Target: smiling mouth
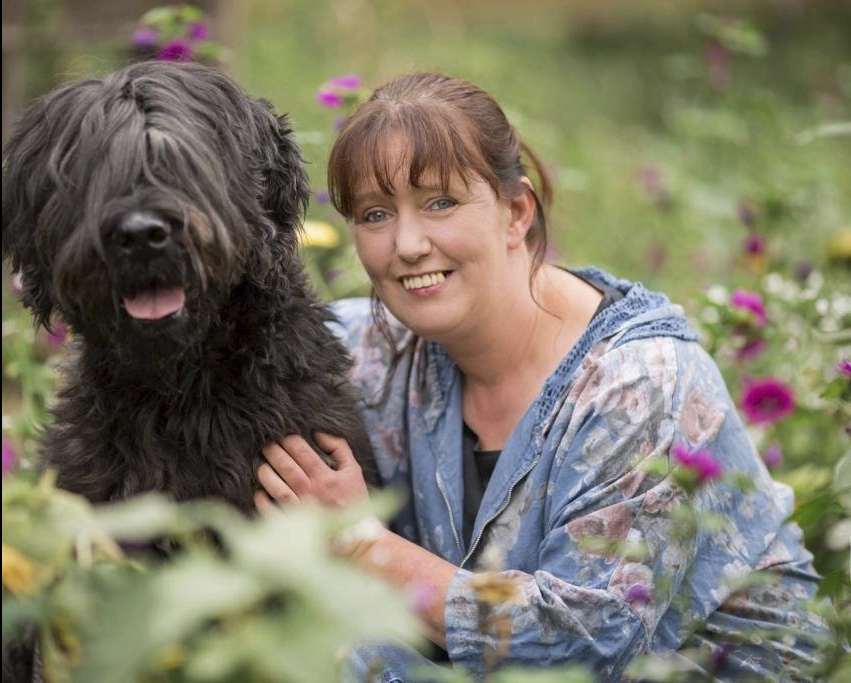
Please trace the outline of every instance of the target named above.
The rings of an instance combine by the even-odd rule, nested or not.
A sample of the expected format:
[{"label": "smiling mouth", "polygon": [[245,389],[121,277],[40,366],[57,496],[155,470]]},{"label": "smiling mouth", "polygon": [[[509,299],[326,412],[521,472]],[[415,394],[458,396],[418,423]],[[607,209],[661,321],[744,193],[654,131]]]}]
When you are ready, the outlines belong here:
[{"label": "smiling mouth", "polygon": [[186,296],[184,290],[181,286],[172,288],[147,290],[131,296],[126,296],[122,298],[125,310],[131,318],[149,321],[160,320],[175,315],[184,309]]},{"label": "smiling mouth", "polygon": [[401,278],[401,283],[406,291],[421,289],[437,285],[445,281],[446,275],[442,270],[436,272],[423,274],[421,275],[409,276]]}]

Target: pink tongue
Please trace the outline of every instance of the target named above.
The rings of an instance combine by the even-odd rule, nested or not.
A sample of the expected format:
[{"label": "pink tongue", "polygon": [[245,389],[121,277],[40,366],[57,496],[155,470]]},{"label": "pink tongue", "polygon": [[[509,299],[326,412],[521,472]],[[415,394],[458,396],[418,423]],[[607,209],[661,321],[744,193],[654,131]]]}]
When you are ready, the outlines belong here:
[{"label": "pink tongue", "polygon": [[128,314],[135,319],[153,320],[160,319],[179,311],[185,303],[185,294],[182,288],[177,287],[172,289],[146,291],[134,297],[125,297],[123,301]]}]

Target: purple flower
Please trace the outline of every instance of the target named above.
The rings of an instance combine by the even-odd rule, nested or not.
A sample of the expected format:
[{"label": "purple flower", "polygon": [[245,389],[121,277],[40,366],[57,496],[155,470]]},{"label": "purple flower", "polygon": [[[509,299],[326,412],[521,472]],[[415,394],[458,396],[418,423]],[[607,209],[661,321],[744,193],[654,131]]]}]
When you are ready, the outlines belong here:
[{"label": "purple flower", "polygon": [[20,295],[23,291],[23,275],[19,272],[12,275],[10,279],[10,289],[12,293],[16,296]]},{"label": "purple flower", "polygon": [[157,29],[147,26],[145,26],[138,29],[133,33],[132,40],[132,44],[139,49],[146,49],[155,46],[159,37]]},{"label": "purple flower", "polygon": [[839,363],[837,367],[837,371],[841,374],[851,378],[851,359],[847,358],[843,358]]},{"label": "purple flower", "polygon": [[625,597],[626,601],[630,603],[636,602],[642,605],[648,604],[652,598],[652,592],[649,587],[641,584],[633,584],[627,591]]},{"label": "purple flower", "polygon": [[697,477],[698,485],[702,485],[708,481],[721,478],[723,470],[722,466],[709,451],[702,449],[691,451],[684,444],[675,444],[672,449],[673,456],[683,467],[694,472]]},{"label": "purple flower", "polygon": [[361,83],[361,80],[359,76],[355,74],[350,74],[333,77],[326,84],[332,88],[347,90],[354,90],[360,87]]},{"label": "purple flower", "polygon": [[737,349],[735,353],[735,359],[739,362],[748,362],[754,360],[763,354],[767,347],[766,341],[761,337],[754,337],[746,340],[744,344]]},{"label": "purple flower", "polygon": [[201,21],[194,21],[189,24],[187,28],[186,34],[189,39],[193,41],[207,41],[210,37],[211,33],[208,23]]},{"label": "purple flower", "polygon": [[328,204],[330,201],[330,196],[327,190],[321,189],[316,191],[315,195],[315,199],[318,204]]},{"label": "purple flower", "polygon": [[423,582],[418,582],[409,589],[408,595],[410,607],[415,614],[426,615],[431,608],[437,596],[437,592],[433,585]]},{"label": "purple flower", "polygon": [[174,39],[165,43],[157,53],[157,59],[165,61],[192,61],[194,57],[191,47],[184,39]]},{"label": "purple flower", "polygon": [[783,462],[783,454],[779,444],[771,444],[765,451],[762,457],[763,461],[768,468],[773,470],[779,468]]},{"label": "purple flower", "polygon": [[771,424],[785,417],[795,409],[795,397],[792,388],[777,378],[770,377],[759,380],[746,380],[744,390],[741,399],[741,407],[747,420],[754,424]]},{"label": "purple flower", "polygon": [[759,327],[763,327],[767,322],[767,315],[761,298],[759,294],[750,292],[743,290],[736,290],[731,297],[731,306],[736,309],[748,311],[753,315],[755,324]]},{"label": "purple flower", "polygon": [[744,250],[747,255],[759,255],[765,252],[766,241],[763,235],[754,231],[750,231],[744,241]]},{"label": "purple flower", "polygon": [[335,118],[333,125],[336,131],[341,131],[347,120],[347,117],[343,116],[339,116]]},{"label": "purple flower", "polygon": [[14,469],[17,463],[17,455],[13,446],[6,438],[2,438],[2,475],[5,476],[6,474]]},{"label": "purple flower", "polygon": [[65,343],[67,336],[67,326],[62,322],[57,322],[52,326],[52,330],[47,333],[47,342],[49,347],[55,349],[59,348]]},{"label": "purple flower", "polygon": [[344,104],[344,100],[343,96],[336,92],[329,90],[318,90],[316,98],[318,103],[322,106],[330,108],[336,108],[340,107]]}]

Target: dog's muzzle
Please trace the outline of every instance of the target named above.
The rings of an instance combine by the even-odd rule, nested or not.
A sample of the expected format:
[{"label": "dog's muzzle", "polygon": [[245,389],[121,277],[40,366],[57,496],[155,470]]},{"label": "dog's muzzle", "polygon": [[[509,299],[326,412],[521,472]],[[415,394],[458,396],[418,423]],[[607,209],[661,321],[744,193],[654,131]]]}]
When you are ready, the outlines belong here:
[{"label": "dog's muzzle", "polygon": [[[172,225],[155,213],[144,211],[135,211],[123,217],[112,232],[110,237],[113,247],[121,258],[137,263],[152,263],[159,257],[166,257],[167,253],[173,245]],[[165,319],[182,311],[186,297],[184,288],[180,286],[157,286],[144,286],[138,291],[122,296],[122,302],[127,313],[132,319],[149,321]]]}]

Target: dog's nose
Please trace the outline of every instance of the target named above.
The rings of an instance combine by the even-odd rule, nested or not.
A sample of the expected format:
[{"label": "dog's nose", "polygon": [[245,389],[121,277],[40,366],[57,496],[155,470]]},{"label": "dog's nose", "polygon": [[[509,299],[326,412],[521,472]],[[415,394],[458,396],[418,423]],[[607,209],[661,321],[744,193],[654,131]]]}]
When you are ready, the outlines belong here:
[{"label": "dog's nose", "polygon": [[154,249],[161,249],[169,243],[171,236],[171,228],[169,224],[154,214],[143,212],[135,212],[123,217],[112,235],[113,242],[121,249],[132,249],[138,247],[146,247]]}]

